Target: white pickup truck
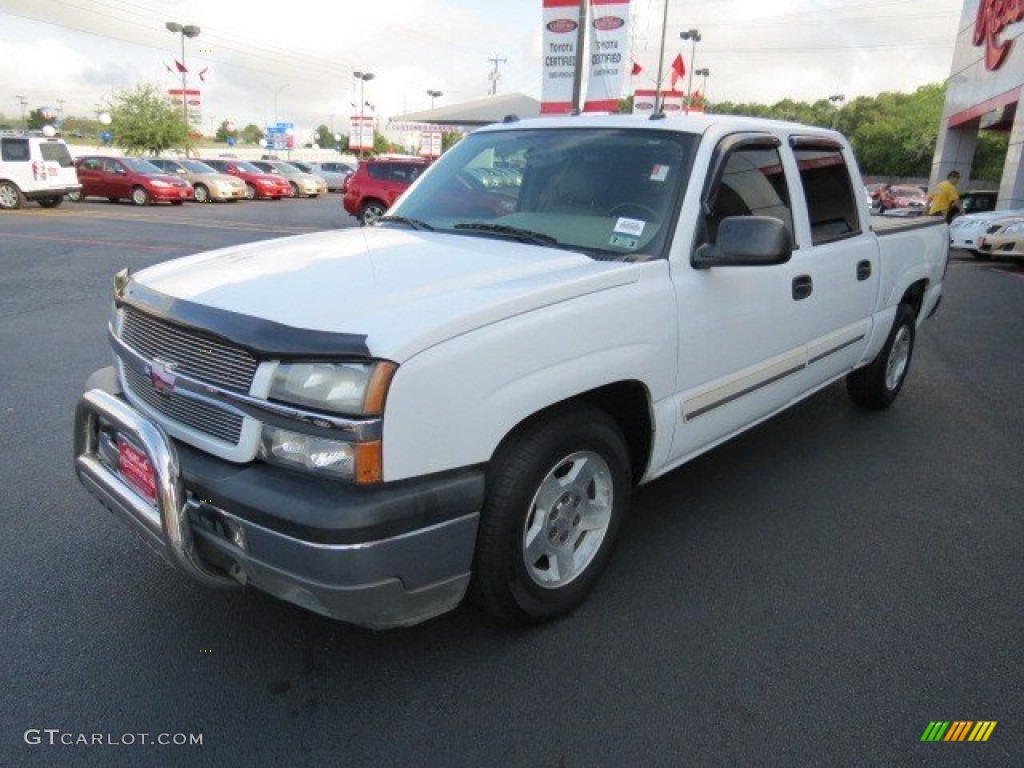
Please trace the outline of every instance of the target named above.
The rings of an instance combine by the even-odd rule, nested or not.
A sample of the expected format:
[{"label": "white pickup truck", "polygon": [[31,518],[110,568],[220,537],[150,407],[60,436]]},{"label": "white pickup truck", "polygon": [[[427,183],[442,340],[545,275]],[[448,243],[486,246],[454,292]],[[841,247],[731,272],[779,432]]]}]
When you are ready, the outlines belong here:
[{"label": "white pickup truck", "polygon": [[636,484],[652,480],[844,376],[853,402],[874,409],[890,406],[908,375],[917,327],[938,308],[948,256],[947,227],[929,218],[876,234],[849,144],[835,131],[721,115],[655,119],[612,115],[504,122],[478,131],[458,143],[410,188],[379,225],[238,246],[117,275],[109,333],[116,364],[93,375],[76,411],[75,464],[82,483],[180,569],[210,587],[249,585],[331,617],[376,628],[416,623],[451,609],[468,593],[486,610],[510,621],[537,622],[569,612],[583,600],[607,563]]}]

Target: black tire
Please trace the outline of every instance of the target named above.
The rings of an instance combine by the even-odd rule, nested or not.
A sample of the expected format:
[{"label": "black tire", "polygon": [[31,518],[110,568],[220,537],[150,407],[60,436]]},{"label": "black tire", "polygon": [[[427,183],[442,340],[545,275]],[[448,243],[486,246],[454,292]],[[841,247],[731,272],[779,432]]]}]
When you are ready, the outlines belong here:
[{"label": "black tire", "polygon": [[60,195],[52,197],[39,199],[37,202],[42,208],[55,208],[61,205],[63,201],[63,196]]},{"label": "black tire", "polygon": [[209,189],[204,184],[197,184],[194,188],[194,198],[196,202],[202,203],[206,203],[210,201]]},{"label": "black tire", "polygon": [[144,187],[140,186],[136,186],[132,189],[131,196],[131,201],[138,206],[145,206],[150,204],[150,195]]},{"label": "black tire", "polygon": [[0,209],[5,210],[14,210],[22,208],[26,201],[25,197],[18,186],[12,182],[8,181],[0,182]]},{"label": "black tire", "polygon": [[[539,417],[513,433],[497,451],[488,471],[486,500],[480,518],[471,591],[472,598],[482,609],[503,620],[520,623],[538,623],[564,615],[580,605],[597,582],[608,561],[629,506],[631,487],[630,463],[625,441],[616,423],[602,411],[580,403]],[[585,482],[570,482],[569,476],[586,476]]]},{"label": "black tire", "polygon": [[181,206],[185,203],[184,202],[183,200],[173,200],[175,201],[170,201],[172,206]]},{"label": "black tire", "polygon": [[365,225],[371,225],[377,222],[386,212],[387,208],[380,201],[369,201],[362,206],[359,217],[360,221]]},{"label": "black tire", "polygon": [[258,195],[255,186],[249,183],[245,183],[246,193],[246,200],[253,200],[257,199]]},{"label": "black tire", "polygon": [[107,198],[109,203],[117,203],[119,202],[119,198],[117,197],[109,197]]},{"label": "black tire", "polygon": [[83,196],[81,191],[73,191],[66,194],[67,199],[72,202],[81,202],[84,196]]},{"label": "black tire", "polygon": [[293,198],[299,197],[299,189],[296,183],[292,182],[289,182],[290,192],[289,196]]},{"label": "black tire", "polygon": [[909,304],[900,304],[893,325],[885,344],[875,359],[867,366],[850,373],[846,380],[847,392],[852,401],[859,406],[875,410],[887,409],[899,394],[909,371],[916,335],[916,313]]}]

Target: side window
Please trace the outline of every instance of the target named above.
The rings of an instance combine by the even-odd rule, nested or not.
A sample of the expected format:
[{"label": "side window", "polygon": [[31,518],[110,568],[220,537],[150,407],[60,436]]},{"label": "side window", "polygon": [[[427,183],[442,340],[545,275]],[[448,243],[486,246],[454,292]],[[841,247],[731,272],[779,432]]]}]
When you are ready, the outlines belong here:
[{"label": "side window", "polygon": [[792,215],[788,191],[778,148],[754,145],[739,147],[731,152],[709,201],[705,220],[708,242],[714,242],[722,220],[731,216],[769,216],[780,219],[792,233]]},{"label": "side window", "polygon": [[91,158],[83,161],[80,167],[86,170],[97,171],[103,170],[103,162],[99,159]]},{"label": "side window", "polygon": [[3,139],[0,143],[0,160],[7,161],[15,161],[20,162],[29,160],[29,143],[27,139]]},{"label": "side window", "polygon": [[808,207],[812,244],[816,245],[860,234],[860,221],[849,172],[840,148],[805,147],[797,146],[794,151]]},{"label": "side window", "polygon": [[103,169],[105,172],[114,174],[118,173],[121,167],[120,164],[113,160],[108,159],[103,162]]},{"label": "side window", "polygon": [[367,173],[370,178],[381,180],[386,180],[390,178],[389,168],[389,164],[383,163],[371,163],[366,164]]},{"label": "side window", "polygon": [[42,142],[39,146],[41,156],[44,161],[52,162],[56,162],[62,167],[67,168],[73,166],[73,160],[67,147],[64,143],[54,142]]}]

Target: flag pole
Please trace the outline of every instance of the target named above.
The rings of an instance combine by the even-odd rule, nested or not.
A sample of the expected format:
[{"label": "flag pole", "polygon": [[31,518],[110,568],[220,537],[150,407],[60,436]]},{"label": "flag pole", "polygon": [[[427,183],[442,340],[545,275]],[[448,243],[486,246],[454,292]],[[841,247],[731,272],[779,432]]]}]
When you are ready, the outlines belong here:
[{"label": "flag pole", "polygon": [[588,0],[579,0],[579,9],[576,44],[572,102],[572,114],[580,114],[582,105],[582,82],[584,63],[584,48],[586,36],[587,12],[587,6]]},{"label": "flag pole", "polygon": [[665,0],[664,5],[662,29],[658,64],[654,110],[654,114],[658,114],[662,112],[663,102],[661,89],[663,77],[663,64],[667,23],[668,7],[668,0]]}]

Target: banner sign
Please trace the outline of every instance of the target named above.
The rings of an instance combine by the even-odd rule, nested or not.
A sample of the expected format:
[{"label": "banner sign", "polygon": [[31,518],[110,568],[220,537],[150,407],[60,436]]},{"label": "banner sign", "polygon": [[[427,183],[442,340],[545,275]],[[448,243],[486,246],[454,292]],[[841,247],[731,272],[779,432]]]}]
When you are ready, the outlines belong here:
[{"label": "banner sign", "polygon": [[352,116],[350,120],[349,149],[358,151],[365,150],[373,150],[374,146],[374,132],[375,118],[372,116]]},{"label": "banner sign", "polygon": [[586,100],[583,107],[583,112],[616,112],[627,67],[632,67],[628,53],[629,41],[629,0],[588,0],[590,4],[589,78],[586,93]]},{"label": "banner sign", "polygon": [[579,0],[543,0],[543,54],[541,114],[568,114],[572,108],[573,79],[576,62],[576,52]]},{"label": "banner sign", "polygon": [[420,135],[421,143],[419,153],[422,157],[433,158],[441,157],[442,149],[442,133],[441,129],[424,130]]},{"label": "banner sign", "polygon": [[281,150],[288,150],[293,149],[295,145],[294,124],[279,122],[275,124],[266,126],[264,134],[268,149]]}]

